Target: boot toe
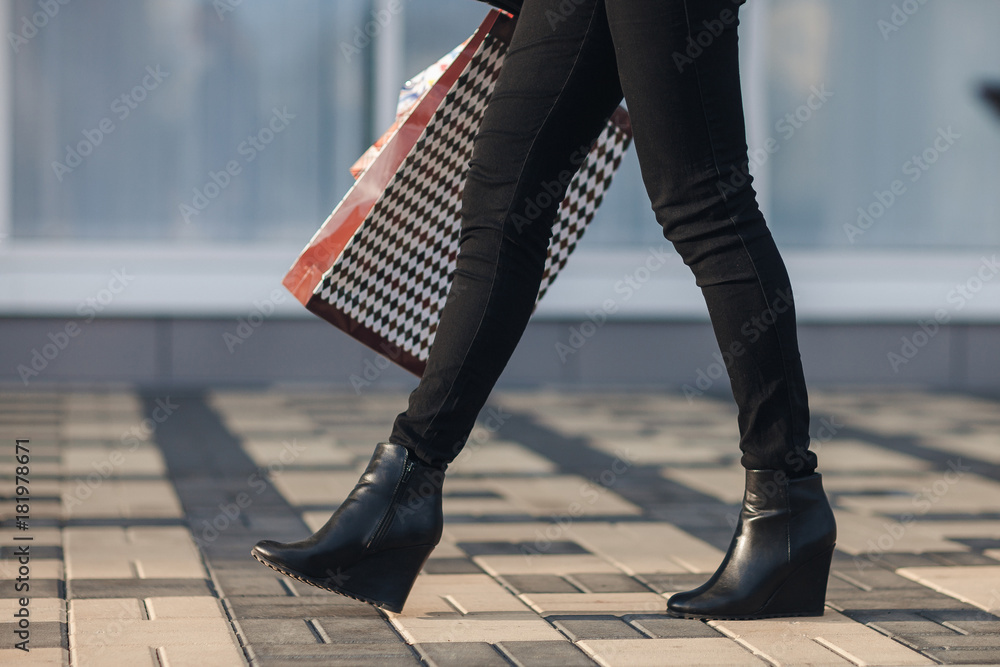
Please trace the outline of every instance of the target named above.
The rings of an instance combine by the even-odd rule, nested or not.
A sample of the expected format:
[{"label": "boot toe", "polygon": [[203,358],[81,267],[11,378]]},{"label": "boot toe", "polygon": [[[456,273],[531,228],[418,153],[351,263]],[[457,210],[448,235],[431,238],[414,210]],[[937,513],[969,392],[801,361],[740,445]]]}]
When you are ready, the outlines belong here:
[{"label": "boot toe", "polygon": [[271,540],[261,540],[252,549],[251,553],[256,557],[275,563],[283,563],[282,556],[286,549],[287,545]]},{"label": "boot toe", "polygon": [[700,611],[697,604],[696,596],[689,592],[675,594],[668,599],[667,604],[667,610],[671,613],[682,616],[692,616],[697,615]]}]

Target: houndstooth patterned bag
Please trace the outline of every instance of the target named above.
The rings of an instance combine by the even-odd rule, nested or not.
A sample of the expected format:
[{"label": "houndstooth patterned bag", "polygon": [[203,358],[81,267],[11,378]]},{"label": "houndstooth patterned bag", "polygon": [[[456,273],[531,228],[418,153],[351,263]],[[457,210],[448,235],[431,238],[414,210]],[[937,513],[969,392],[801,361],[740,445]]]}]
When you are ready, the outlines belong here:
[{"label": "houndstooth patterned bag", "polygon": [[[503,61],[513,21],[494,9],[455,61],[416,106],[299,257],[283,282],[308,309],[415,374],[422,374],[446,297],[459,246],[461,192],[474,139]],[[564,265],[594,215],[631,139],[626,112],[620,108],[609,122],[571,183],[557,216],[539,294],[540,299]]]}]

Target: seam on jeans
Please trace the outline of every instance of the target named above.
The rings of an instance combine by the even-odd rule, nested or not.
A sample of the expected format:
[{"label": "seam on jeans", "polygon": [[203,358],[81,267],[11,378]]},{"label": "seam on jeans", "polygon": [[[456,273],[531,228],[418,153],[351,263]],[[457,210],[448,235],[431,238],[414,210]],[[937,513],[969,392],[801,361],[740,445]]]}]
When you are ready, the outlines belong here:
[{"label": "seam on jeans", "polygon": [[[499,271],[499,259],[505,231],[509,223],[511,212],[517,201],[517,194],[523,183],[525,166],[534,152],[539,137],[544,129],[548,126],[553,113],[562,100],[568,84],[577,68],[585,45],[591,37],[597,9],[596,5],[573,62],[569,69],[565,80],[556,98],[542,122],[527,151],[518,173],[518,178],[514,187],[514,195],[503,215],[502,222],[499,232],[501,237],[496,249],[496,253],[487,301],[488,304],[494,292]],[[432,432],[435,421],[439,418],[441,411],[451,398],[455,390],[456,382],[449,387],[448,392],[435,413],[428,422],[427,426],[421,433],[421,439],[425,441],[428,433]],[[484,324],[487,308],[485,308],[473,335],[472,342],[466,350],[459,368],[459,373],[464,369],[470,352]]]},{"label": "seam on jeans", "polygon": [[[723,202],[729,215],[729,220],[737,237],[740,241],[746,256],[753,268],[768,313],[772,315],[772,319],[777,323],[777,315],[773,310],[767,296],[767,292],[763,285],[760,272],[735,219],[727,193],[721,192]],[[793,446],[796,440],[795,421],[793,417],[794,411],[792,403],[792,397],[790,376],[786,358],[786,348],[779,329],[776,325],[773,332],[777,340],[781,359],[782,371],[785,378],[790,424],[790,436]],[[709,120],[704,100],[704,92],[701,82],[700,68],[696,59],[694,66],[694,70],[699,90],[699,98],[712,154],[713,165],[720,182],[723,177],[716,151],[712,125]],[[689,0],[684,0],[685,18],[688,36],[692,38],[691,21],[689,7]]]}]

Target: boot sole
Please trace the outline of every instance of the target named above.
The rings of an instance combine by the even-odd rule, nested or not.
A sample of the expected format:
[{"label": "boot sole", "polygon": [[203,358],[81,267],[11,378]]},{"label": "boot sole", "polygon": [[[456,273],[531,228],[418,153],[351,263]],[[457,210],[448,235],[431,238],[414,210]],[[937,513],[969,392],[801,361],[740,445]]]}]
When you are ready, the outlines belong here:
[{"label": "boot sole", "polygon": [[349,568],[339,569],[336,578],[345,580],[356,579],[357,585],[354,590],[332,584],[329,579],[318,579],[275,563],[260,555],[255,547],[250,553],[258,562],[286,576],[318,588],[344,596],[395,613],[400,613],[416,578],[433,549],[434,545],[387,550],[374,554]]},{"label": "boot sole", "polygon": [[[678,618],[704,620],[751,620],[788,617],[810,617],[823,616],[825,609],[825,596],[834,547],[812,557],[787,577],[758,611],[750,614],[716,614],[704,613],[698,614],[678,612],[667,608],[666,614]],[[802,590],[808,591],[810,583],[819,579],[823,584],[804,595]]]}]

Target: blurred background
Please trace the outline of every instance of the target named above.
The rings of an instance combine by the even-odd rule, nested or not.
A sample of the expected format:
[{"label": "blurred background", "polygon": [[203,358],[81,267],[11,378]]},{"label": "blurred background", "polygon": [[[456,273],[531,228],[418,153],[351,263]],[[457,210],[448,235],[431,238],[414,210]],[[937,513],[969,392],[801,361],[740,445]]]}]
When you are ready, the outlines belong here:
[{"label": "blurred background", "polygon": [[[416,380],[304,310],[279,284],[286,270],[353,181],[347,169],[392,120],[399,86],[472,33],[488,9],[473,0],[7,0],[0,14],[6,45],[0,51],[0,358],[0,381],[17,388],[73,383],[163,385],[311,383],[364,389],[413,385]],[[1000,117],[996,82],[1000,81],[1000,5],[992,0],[750,0],[741,13],[744,96],[755,186],[795,285],[806,373],[813,385],[903,386],[986,391],[1000,389],[1000,186]],[[672,251],[659,234],[631,152],[576,254],[539,309],[502,382],[508,385],[656,386],[684,391],[725,392],[726,382],[700,295],[679,259],[647,269],[647,258]]]}]

